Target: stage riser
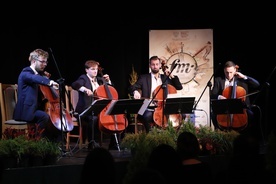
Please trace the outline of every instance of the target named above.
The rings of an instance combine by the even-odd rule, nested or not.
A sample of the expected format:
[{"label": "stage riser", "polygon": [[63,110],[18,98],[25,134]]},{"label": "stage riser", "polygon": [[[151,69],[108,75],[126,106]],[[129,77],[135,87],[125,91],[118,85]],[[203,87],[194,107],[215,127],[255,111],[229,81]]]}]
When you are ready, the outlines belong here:
[{"label": "stage riser", "polygon": [[[36,184],[60,184],[79,183],[81,175],[82,165],[67,165],[57,166],[53,166],[31,167],[23,168],[19,168],[7,169],[3,170],[2,177],[0,181],[1,184],[17,184],[21,183]],[[128,161],[124,161],[120,162],[116,162],[116,166],[118,173],[117,172],[118,181],[122,179],[126,172],[127,165]],[[93,179],[92,177],[91,180]]]}]

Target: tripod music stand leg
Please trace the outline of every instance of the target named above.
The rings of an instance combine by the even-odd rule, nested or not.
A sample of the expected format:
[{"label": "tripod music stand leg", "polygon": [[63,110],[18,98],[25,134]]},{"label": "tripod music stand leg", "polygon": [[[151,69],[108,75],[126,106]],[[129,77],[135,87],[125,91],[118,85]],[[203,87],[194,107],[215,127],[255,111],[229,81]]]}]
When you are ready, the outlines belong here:
[{"label": "tripod music stand leg", "polygon": [[120,151],[120,147],[119,142],[117,137],[117,133],[114,133],[116,143],[118,150],[119,151]]},{"label": "tripod music stand leg", "polygon": [[92,148],[99,147],[101,146],[97,143],[96,144],[94,133],[94,128],[95,124],[94,119],[94,113],[92,110],[92,141],[91,139]]}]

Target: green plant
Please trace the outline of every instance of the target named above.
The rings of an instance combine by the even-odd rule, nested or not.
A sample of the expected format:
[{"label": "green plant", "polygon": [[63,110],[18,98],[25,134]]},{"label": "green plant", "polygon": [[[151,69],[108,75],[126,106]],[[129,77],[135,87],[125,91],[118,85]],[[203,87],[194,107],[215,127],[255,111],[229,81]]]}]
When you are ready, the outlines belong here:
[{"label": "green plant", "polygon": [[[134,83],[137,81],[138,77],[138,75],[134,68],[133,64],[132,66],[132,71],[129,75],[130,77],[129,81],[130,85],[136,84]],[[130,122],[134,122],[135,114],[129,114],[129,120]],[[133,96],[130,94],[128,94],[129,98],[132,99],[133,99]]]},{"label": "green plant", "polygon": [[0,156],[3,157],[14,157],[18,159],[20,161],[22,157],[22,156],[27,157],[40,156],[38,157],[44,158],[50,155],[50,157],[55,158],[59,155],[60,155],[60,152],[59,143],[53,142],[49,140],[46,138],[42,138],[40,134],[44,131],[36,128],[35,130],[33,128],[28,131],[28,134],[21,134],[23,133],[18,134],[15,130],[9,128],[5,130],[5,134],[4,138],[0,140]]},{"label": "green plant", "polygon": [[188,131],[194,133],[197,137],[199,141],[201,148],[201,155],[212,154],[210,155],[219,154],[228,154],[232,153],[233,146],[233,142],[234,140],[239,134],[238,132],[233,130],[229,131],[213,130],[211,127],[199,125],[199,127],[194,126],[192,123],[188,122],[189,123],[185,123],[185,126],[182,126],[179,130],[178,134],[184,131]]},{"label": "green plant", "polygon": [[[154,127],[152,129],[148,134],[144,133],[135,134],[131,134],[127,133],[122,141],[122,146],[128,149],[132,150],[136,150],[141,145],[148,145],[152,138],[155,144],[159,144],[160,142],[164,143],[166,141],[175,148],[176,146],[176,140],[179,134],[184,131],[188,131],[194,133],[197,137],[199,141],[201,148],[202,154],[206,155],[207,154],[228,154],[232,152],[232,145],[234,138],[240,134],[235,131],[228,131],[214,130],[210,127],[201,125],[198,127],[194,126],[194,124],[189,121],[185,122],[177,129],[172,126],[170,121],[167,129],[161,129]],[[143,143],[146,142],[146,144]]]},{"label": "green plant", "polygon": [[128,75],[130,76],[129,83],[132,85],[137,81],[138,77],[138,75],[134,68],[133,64],[132,67],[132,72]]},{"label": "green plant", "polygon": [[18,154],[19,159],[20,159],[22,155],[29,155],[30,153],[30,148],[29,150],[30,144],[30,140],[25,135],[21,135],[17,137],[16,137],[13,139],[11,140],[15,140],[13,141],[17,142],[18,146],[18,150],[19,156]]},{"label": "green plant", "polygon": [[128,166],[128,172],[125,178],[125,183],[128,183],[128,180],[137,169],[145,167],[149,157],[150,153],[154,148],[160,144],[164,143],[176,148],[176,141],[179,134],[184,131],[188,131],[194,133],[197,137],[200,143],[201,147],[201,155],[208,155],[227,154],[232,153],[233,141],[239,133],[235,131],[223,132],[225,131],[212,130],[211,127],[203,126],[196,127],[194,124],[189,121],[187,122],[183,122],[181,126],[177,128],[173,127],[171,122],[168,123],[168,127],[164,129],[153,127],[149,133],[126,133],[123,139],[122,138],[121,146],[132,151],[133,157]]},{"label": "green plant", "polygon": [[59,144],[55,142],[49,141],[49,140],[45,138],[41,138],[40,140],[32,140],[28,141],[29,143],[28,142],[29,155],[37,156],[41,156],[43,158],[47,155],[58,156],[60,153]]},{"label": "green plant", "polygon": [[43,142],[45,144],[44,149],[44,154],[45,156],[49,155],[55,157],[59,156],[61,154],[60,147],[59,143],[50,141],[46,139],[44,139]]},{"label": "green plant", "polygon": [[16,140],[12,139],[1,139],[0,142],[0,156],[5,157],[9,156],[10,157],[19,157],[20,153],[20,149],[21,149],[19,144]]},{"label": "green plant", "polygon": [[140,133],[136,133],[126,134],[121,143],[121,146],[130,149],[132,153],[133,158],[132,159],[128,166],[128,172],[126,177],[126,183],[128,183],[128,181],[127,181],[138,168],[144,168],[148,160],[150,154],[153,149],[157,146],[162,143],[171,145],[175,148],[175,139],[168,131],[164,131],[154,127],[149,134],[144,132]]}]

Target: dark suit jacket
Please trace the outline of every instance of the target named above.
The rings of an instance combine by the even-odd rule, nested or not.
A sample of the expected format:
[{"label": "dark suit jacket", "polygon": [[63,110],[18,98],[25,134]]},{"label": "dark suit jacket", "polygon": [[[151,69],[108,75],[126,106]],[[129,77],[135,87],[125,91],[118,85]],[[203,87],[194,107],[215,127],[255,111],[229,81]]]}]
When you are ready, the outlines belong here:
[{"label": "dark suit jacket", "polygon": [[[80,91],[78,91],[79,97],[79,99],[77,103],[75,111],[80,114],[81,113],[85,110],[91,105],[94,100],[94,96],[88,96],[84,93]],[[76,90],[80,90],[78,89],[83,86],[89,89],[93,90],[90,80],[86,74],[82,74],[78,79],[71,84],[71,87]],[[102,78],[101,77],[97,77],[97,81],[99,85],[104,85],[104,82]],[[110,85],[113,86],[113,84]]]},{"label": "dark suit jacket", "polygon": [[14,112],[13,117],[15,120],[32,121],[34,117],[34,113],[39,107],[40,98],[42,102],[42,100],[39,96],[39,85],[47,85],[50,83],[50,79],[40,75],[35,75],[34,71],[29,67],[25,67],[21,72],[18,78],[18,99]]},{"label": "dark suit jacket", "polygon": [[[150,98],[151,92],[151,73],[147,73],[149,74],[144,74],[140,75],[138,79],[134,85],[130,86],[128,90],[129,90],[130,95],[133,95],[133,93],[136,89],[137,90],[141,92],[141,97],[146,98]],[[178,77],[176,75],[175,77],[171,79],[169,78],[167,78],[166,82],[165,80],[165,84],[169,84],[175,87],[177,91],[178,90],[181,90],[183,87]],[[161,79],[163,82],[166,78],[167,77],[163,74],[159,74],[161,75]]]},{"label": "dark suit jacket", "polygon": [[[239,86],[243,87],[246,93],[244,95],[249,94],[249,89],[257,89],[260,85],[258,81],[251,77],[247,76],[247,78],[246,80],[239,78],[237,80],[237,86]],[[225,80],[227,79],[220,77],[216,77],[214,81],[214,84],[210,95],[212,100],[213,99],[217,99],[218,97],[219,94],[220,96],[223,92],[225,87]],[[248,97],[245,97],[245,102],[248,107],[250,107],[250,101]]]}]

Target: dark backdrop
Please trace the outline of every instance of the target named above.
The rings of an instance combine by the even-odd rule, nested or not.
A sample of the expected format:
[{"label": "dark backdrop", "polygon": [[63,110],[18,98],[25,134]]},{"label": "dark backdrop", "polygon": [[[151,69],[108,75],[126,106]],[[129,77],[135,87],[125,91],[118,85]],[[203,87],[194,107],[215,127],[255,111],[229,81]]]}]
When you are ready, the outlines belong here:
[{"label": "dark backdrop", "polygon": [[[214,67],[218,67],[219,63],[223,63],[228,60],[232,60],[239,65],[242,72],[259,80],[263,87],[260,94],[249,96],[262,111],[261,125],[266,135],[275,126],[274,113],[275,97],[275,65],[274,44],[275,36],[272,32],[272,12],[267,11],[260,16],[259,9],[250,9],[245,12],[243,8],[239,11],[235,9],[214,11],[212,13],[207,10],[187,11],[152,9],[142,10],[124,9],[120,11],[116,9],[110,10],[104,9],[96,14],[95,9],[83,11],[79,15],[78,10],[66,9],[55,10],[49,9],[42,13],[40,9],[31,11],[32,15],[23,14],[13,18],[2,16],[1,56],[2,64],[0,75],[0,82],[7,83],[17,83],[17,77],[22,68],[29,65],[28,57],[30,52],[37,48],[41,48],[50,52],[50,57],[47,71],[52,74],[51,78],[55,80],[63,78],[65,84],[70,85],[80,74],[84,73],[83,63],[89,59],[94,59],[100,62],[104,73],[108,73],[114,83],[120,98],[128,98],[127,91],[129,76],[133,65],[138,74],[148,72],[149,44],[149,30],[154,29],[213,29],[214,37]],[[222,74],[221,68],[216,75]]]}]

